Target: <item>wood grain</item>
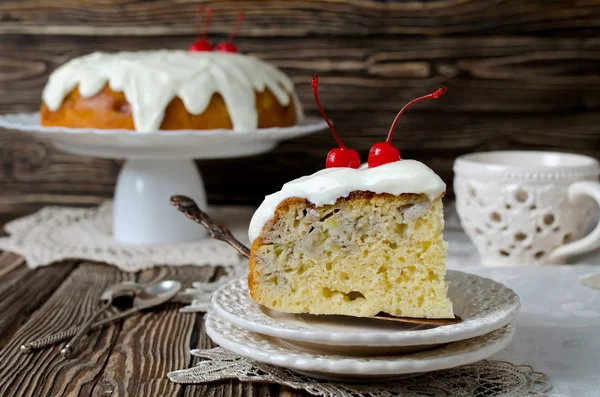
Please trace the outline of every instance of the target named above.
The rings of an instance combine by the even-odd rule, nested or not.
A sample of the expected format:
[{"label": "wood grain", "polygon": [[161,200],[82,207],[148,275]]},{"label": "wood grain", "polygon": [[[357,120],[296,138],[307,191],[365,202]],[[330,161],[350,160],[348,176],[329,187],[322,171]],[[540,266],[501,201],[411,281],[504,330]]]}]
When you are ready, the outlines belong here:
[{"label": "wood grain", "polygon": [[[244,383],[237,381],[225,381],[223,382],[215,382],[207,384],[191,384],[185,386],[184,397],[197,397],[204,396],[209,397],[225,396],[238,397],[255,396],[259,397],[272,395],[275,396],[279,394],[279,389],[277,386],[257,383]],[[196,340],[192,339],[190,348],[195,349],[209,349],[217,346],[210,339],[206,333],[204,319],[202,315],[198,315],[194,331],[197,336]],[[196,365],[200,359],[194,356],[189,365],[190,366]]]},{"label": "wood grain", "polygon": [[[216,9],[210,32],[229,33],[240,8],[245,11],[246,18],[240,34],[267,36],[350,35],[357,36],[393,34],[416,35],[519,33],[545,34],[558,32],[585,35],[594,34],[589,30],[600,27],[600,7],[596,1],[522,1],[466,0],[418,1],[337,0],[317,1],[298,0],[282,1],[242,1],[223,0],[213,2]],[[58,0],[50,2],[43,0],[4,0],[0,5],[0,33],[103,35],[162,35],[193,34],[195,8],[199,1],[189,0],[174,2],[169,0],[141,1],[105,0],[93,3]]]},{"label": "wood grain", "polygon": [[[52,149],[44,142],[31,139],[22,133],[6,133],[3,129],[0,133],[0,178],[8,183],[4,186],[5,194],[10,192],[12,182],[38,183],[44,181],[56,186],[62,186],[63,190],[77,192],[77,186],[93,179],[95,187],[91,186],[87,187],[85,191],[89,193],[102,192],[113,188],[115,179],[111,176],[117,172],[121,162],[108,160],[101,160],[88,157],[69,155]],[[68,181],[62,181],[60,176],[66,173],[71,174]]]},{"label": "wood grain", "polygon": [[[399,125],[394,139],[404,158],[415,158],[426,163],[443,178],[451,190],[452,164],[456,156],[473,151],[508,149],[531,149],[569,151],[600,157],[600,135],[595,131],[600,122],[600,113],[590,112],[544,115],[516,115],[512,117],[492,114],[437,114],[429,112],[417,112],[407,115]],[[326,131],[280,144],[274,152],[250,158],[198,161],[211,203],[259,204],[265,195],[278,190],[285,181],[314,172],[322,167],[326,153],[334,144],[334,139]],[[67,205],[91,205],[111,196],[118,168],[108,167],[101,174],[98,170],[90,171],[88,179],[72,175],[80,171],[82,177],[88,172],[84,167],[78,170],[75,165],[77,157],[73,156],[65,165],[59,160],[71,157],[66,154],[54,159],[53,149],[47,148],[52,158],[53,169],[52,181],[47,181],[45,173],[28,175],[23,179],[0,177],[0,182],[5,189],[0,198],[0,213],[16,213],[30,211],[53,202]],[[330,112],[346,144],[357,149],[365,161],[371,145],[385,136],[395,112],[354,112],[339,111]],[[270,175],[259,179],[259,175]],[[85,191],[85,197],[78,196]]]},{"label": "wood grain", "polygon": [[[386,110],[393,112],[412,99],[434,90],[442,84],[448,85],[449,91],[444,101],[431,101],[420,104],[413,111],[433,110],[439,112],[537,113],[542,112],[600,110],[600,98],[596,94],[600,88],[600,39],[592,39],[513,37],[421,38],[393,37],[344,37],[312,38],[245,39],[238,42],[241,51],[258,56],[280,67],[290,75],[295,82],[301,101],[308,110],[316,110],[309,79],[315,72],[321,75],[320,96],[328,112],[342,110]],[[5,36],[0,42],[0,82],[4,88],[0,88],[0,112],[34,111],[40,107],[40,94],[49,74],[69,59],[97,50],[110,51],[167,48],[187,48],[193,37],[159,37],[151,39],[136,37],[116,37],[106,40],[94,37],[58,36],[20,36]]]},{"label": "wood grain", "polygon": [[[52,295],[53,290],[73,268],[73,264],[64,263],[30,271],[21,263],[19,267],[0,276],[0,327],[5,319],[17,326],[19,317],[25,316],[31,308],[24,304],[11,309],[12,296],[30,295],[39,302],[51,294],[51,296],[11,338],[0,334],[0,395],[20,396],[57,395],[80,395],[103,396],[109,395],[172,396],[182,395],[231,396],[263,396],[270,391],[277,396],[277,386],[243,384],[236,382],[223,382],[201,386],[182,386],[169,381],[165,374],[171,370],[185,368],[193,362],[188,349],[212,345],[203,328],[203,316],[192,313],[180,313],[178,304],[170,304],[159,311],[149,312],[95,332],[83,340],[72,358],[64,360],[58,355],[60,345],[24,356],[17,349],[22,343],[82,322],[97,306],[97,298],[106,286],[127,279],[135,279],[143,284],[165,279],[178,279],[188,288],[193,281],[213,280],[223,273],[212,267],[160,267],[135,274],[125,273],[106,265],[83,264],[76,268]],[[0,252],[0,270],[5,266],[13,268],[18,256]],[[47,286],[38,285],[42,279]]]},{"label": "wood grain", "polygon": [[[28,268],[21,257],[15,254],[4,252],[0,256],[0,346],[26,321],[32,312],[48,299],[76,265],[70,261],[56,266],[40,268],[33,270]],[[4,273],[5,268],[11,270]]]},{"label": "wood grain", "polygon": [[[0,293],[10,286],[14,281],[14,276],[12,273],[14,270],[20,267],[24,264],[24,259],[20,256],[16,254],[9,252],[0,252],[0,279],[3,281],[0,284]],[[6,275],[11,272],[11,277]]]},{"label": "wood grain", "polygon": [[280,391],[279,397],[309,397],[312,395],[311,394],[303,390],[297,390],[286,387],[282,387]]},{"label": "wood grain", "polygon": [[[91,333],[89,337],[80,343],[79,348],[71,359],[65,360],[59,356],[60,344],[29,355],[22,355],[18,348],[23,343],[80,323],[88,317],[98,306],[98,298],[106,286],[127,279],[132,279],[133,275],[121,272],[113,267],[95,264],[82,264],[70,274],[66,280],[15,334],[0,352],[0,395],[15,396],[47,395],[52,396],[77,395],[92,386],[102,371],[120,327],[116,325]],[[22,289],[21,294],[32,294],[32,290]]]},{"label": "wood grain", "polygon": [[[542,118],[536,115],[507,117],[491,115],[447,114],[422,114],[415,116],[407,116],[398,127],[394,142],[400,148],[403,158],[414,158],[426,163],[444,179],[451,195],[453,171],[452,165],[456,156],[474,151],[513,149],[528,149],[570,151],[600,158],[600,136],[595,129],[600,121],[600,114],[594,113],[548,115]],[[199,162],[210,198],[214,202],[230,202],[260,204],[265,194],[279,190],[281,185],[291,179],[314,172],[323,167],[326,151],[334,145],[333,138],[325,132],[283,143],[272,153],[247,159],[216,160]],[[369,148],[375,142],[383,139],[389,127],[389,117],[378,112],[356,114],[345,119],[345,112],[334,112],[338,131],[343,135],[346,144],[358,150],[362,159],[366,160]],[[269,178],[257,178],[258,175],[269,175]],[[438,131],[435,135],[426,131]]]},{"label": "wood grain", "polygon": [[[119,395],[160,396],[174,396],[182,392],[182,386],[169,381],[165,373],[175,369],[186,368],[190,361],[189,346],[197,314],[179,312],[180,305],[170,304],[161,310],[147,313],[125,320],[118,338],[107,362],[104,370],[92,392],[93,396]],[[148,283],[166,279],[182,280],[184,287],[190,287],[193,281],[207,281],[214,275],[214,268],[186,266],[184,267],[163,267],[141,272],[136,276],[139,282]]]},{"label": "wood grain", "polygon": [[[359,40],[345,37],[319,38],[270,40],[246,39],[239,44],[242,48],[284,68],[295,80],[302,100],[309,113],[315,114],[314,101],[306,80],[315,70],[322,74],[321,96],[329,116],[335,120],[347,143],[355,147],[365,156],[372,143],[383,138],[397,110],[410,99],[445,83],[450,87],[449,93],[438,101],[424,102],[407,114],[398,128],[396,140],[404,155],[426,161],[449,183],[451,179],[451,162],[456,155],[474,150],[513,148],[550,148],[583,151],[597,156],[598,139],[595,130],[598,120],[600,78],[597,74],[600,43],[597,39],[536,38],[531,37],[437,38],[367,38]],[[0,179],[5,188],[0,204],[3,213],[20,208],[32,211],[43,203],[92,204],[112,195],[119,162],[65,155],[23,136],[1,134],[0,150],[3,167]],[[109,50],[163,47],[186,47],[190,37],[148,39],[132,37],[115,37],[109,41],[91,37],[40,37],[14,36],[1,42],[0,47],[9,56],[12,67],[0,77],[18,97],[0,95],[1,109],[8,111],[33,110],[39,105],[39,94],[49,72],[70,58],[92,50]],[[253,158],[200,162],[212,202],[258,203],[264,195],[277,189],[288,180],[318,169],[333,142],[327,131],[319,134],[284,143],[273,153]],[[270,178],[255,178],[269,172]],[[86,196],[76,199],[70,194]]]},{"label": "wood grain", "polygon": [[[183,396],[190,397],[211,396],[209,397],[226,396],[238,397],[278,395],[279,388],[275,385],[271,385],[248,383],[244,383],[236,381],[225,381],[205,384],[193,384],[185,385]],[[196,317],[192,334],[190,341],[189,349],[208,349],[218,346],[207,336],[205,328],[204,315],[199,313]],[[225,273],[222,267],[217,267],[210,281],[216,281]],[[190,355],[189,367],[196,365],[200,358]]]},{"label": "wood grain", "polygon": [[[241,8],[247,16],[237,43],[241,51],[275,63],[293,78],[308,114],[317,114],[308,81],[314,72],[321,74],[321,98],[329,116],[334,119],[347,144],[358,149],[365,160],[369,147],[384,136],[396,112],[405,103],[446,83],[449,93],[439,101],[423,102],[405,115],[394,138],[405,158],[416,158],[430,165],[451,186],[453,159],[458,155],[477,150],[506,149],[548,149],[577,152],[600,157],[600,144],[596,128],[600,117],[600,29],[600,3],[592,1],[523,2],[496,0],[443,0],[434,2],[357,0],[297,1],[217,1],[210,38],[215,41],[223,40]],[[35,111],[39,106],[41,90],[51,72],[72,57],[97,50],[110,51],[161,48],[186,48],[193,39],[195,1],[142,0],[87,2],[28,0],[10,0],[0,3],[0,112]],[[47,203],[92,205],[112,195],[120,162],[61,154],[42,142],[0,131],[0,219],[30,212]],[[211,203],[256,204],[287,181],[321,168],[326,152],[334,145],[331,136],[325,132],[281,144],[275,151],[258,157],[200,162]]]}]

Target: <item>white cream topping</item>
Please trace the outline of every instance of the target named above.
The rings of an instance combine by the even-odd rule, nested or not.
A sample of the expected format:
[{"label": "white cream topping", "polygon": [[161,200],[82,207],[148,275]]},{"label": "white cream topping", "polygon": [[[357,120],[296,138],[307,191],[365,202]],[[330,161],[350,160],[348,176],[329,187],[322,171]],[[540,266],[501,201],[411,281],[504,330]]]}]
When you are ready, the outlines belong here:
[{"label": "white cream topping", "polygon": [[401,160],[373,168],[368,168],[365,164],[358,169],[346,168],[327,168],[308,176],[302,177],[284,184],[281,190],[266,197],[254,214],[250,223],[249,236],[251,242],[258,237],[266,223],[273,218],[275,209],[284,200],[294,197],[303,198],[318,206],[334,204],[338,198],[347,196],[354,191],[367,191],[397,195],[405,193],[424,194],[432,201],[445,192],[446,186],[442,179],[423,163],[413,160]]},{"label": "white cream topping", "polygon": [[231,118],[234,130],[256,129],[258,124],[255,96],[255,91],[261,92],[268,88],[274,95],[282,106],[287,106],[293,96],[298,120],[302,119],[302,110],[291,79],[273,65],[253,57],[235,53],[217,52],[192,52],[181,50],[159,50],[153,51],[107,53],[98,52],[70,60],[52,73],[43,91],[42,99],[50,110],[55,111],[59,109],[66,95],[78,86],[81,96],[88,98],[98,94],[107,83],[113,91],[122,91],[131,106],[135,130],[145,132],[159,130],[167,105],[176,97],[180,97],[189,113],[197,115],[203,113],[214,93],[219,93],[223,98]]}]

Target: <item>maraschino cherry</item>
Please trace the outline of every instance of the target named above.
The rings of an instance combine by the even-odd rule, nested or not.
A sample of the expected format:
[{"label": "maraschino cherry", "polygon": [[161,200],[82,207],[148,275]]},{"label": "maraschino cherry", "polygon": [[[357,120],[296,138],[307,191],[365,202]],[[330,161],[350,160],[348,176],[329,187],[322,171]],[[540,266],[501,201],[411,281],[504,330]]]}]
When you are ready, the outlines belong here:
[{"label": "maraschino cherry", "polygon": [[316,73],[312,78],[312,86],[317,106],[322,116],[326,122],[334,136],[340,148],[331,149],[328,153],[326,161],[326,168],[342,167],[359,168],[360,164],[360,158],[357,151],[346,147],[341,140],[325,113],[320,103],[318,95],[318,77]]},{"label": "maraschino cherry", "polygon": [[225,42],[218,43],[214,50],[219,51],[237,53],[237,47],[232,43],[240,27],[244,17],[243,11],[240,11],[235,25],[227,41]]},{"label": "maraschino cherry", "polygon": [[196,18],[196,27],[198,38],[199,39],[189,47],[189,51],[193,52],[212,51],[212,45],[208,42],[207,37],[208,33],[208,29],[212,12],[212,7],[207,7],[206,19],[204,23],[204,30],[202,38],[200,38],[200,31],[202,16],[204,8],[203,5],[199,5]]},{"label": "maraschino cherry", "polygon": [[441,88],[430,94],[414,99],[403,107],[397,115],[393,122],[385,142],[378,142],[372,146],[369,152],[368,161],[369,168],[373,168],[385,164],[400,160],[400,153],[398,149],[392,145],[392,138],[395,127],[401,115],[411,106],[421,101],[431,99],[436,99],[443,95],[448,90],[444,85]]}]

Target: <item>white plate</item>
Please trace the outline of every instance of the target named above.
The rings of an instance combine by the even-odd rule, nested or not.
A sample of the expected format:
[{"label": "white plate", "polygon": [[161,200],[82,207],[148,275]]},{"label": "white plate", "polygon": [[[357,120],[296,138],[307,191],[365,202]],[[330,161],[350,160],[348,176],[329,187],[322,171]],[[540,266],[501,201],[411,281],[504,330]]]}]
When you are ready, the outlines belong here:
[{"label": "white plate", "polygon": [[21,131],[39,138],[50,140],[58,149],[77,154],[108,158],[200,158],[204,159],[215,158],[228,158],[263,153],[272,149],[279,142],[326,129],[327,125],[322,119],[306,117],[299,125],[290,127],[270,128],[242,131],[220,129],[208,130],[177,130],[145,132],[117,129],[108,130],[88,128],[47,127],[41,126],[39,113],[0,114],[0,127]]},{"label": "white plate", "polygon": [[461,323],[437,327],[398,323],[344,316],[306,315],[287,314],[267,309],[253,301],[249,296],[246,278],[232,281],[217,290],[212,299],[213,306],[218,314],[232,324],[248,330],[275,337],[317,345],[321,349],[331,346],[390,347],[400,347],[413,346],[417,349],[421,349],[423,345],[433,345],[457,341],[483,335],[506,325],[516,316],[520,308],[520,301],[515,292],[502,284],[489,279],[458,271],[448,270],[447,279],[450,283],[448,294],[454,306],[454,313],[464,319]]},{"label": "white plate", "polygon": [[256,333],[235,326],[218,316],[214,311],[206,316],[206,332],[213,341],[222,347],[242,356],[264,363],[275,365],[316,377],[331,380],[380,380],[400,377],[404,375],[445,369],[468,364],[487,358],[505,348],[514,336],[514,325],[509,325],[482,336],[452,343],[437,348],[400,356],[383,356],[369,357],[334,355],[315,351],[300,349],[284,342],[279,339]]}]

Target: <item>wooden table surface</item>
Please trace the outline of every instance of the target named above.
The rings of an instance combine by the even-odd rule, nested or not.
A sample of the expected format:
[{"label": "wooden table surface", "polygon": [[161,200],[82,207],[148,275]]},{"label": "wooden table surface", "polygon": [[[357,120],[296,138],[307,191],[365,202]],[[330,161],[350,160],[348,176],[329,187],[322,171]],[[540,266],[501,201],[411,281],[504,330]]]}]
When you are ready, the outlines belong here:
[{"label": "wooden table surface", "polygon": [[300,396],[305,394],[273,385],[244,383],[231,381],[200,385],[181,385],[170,382],[166,375],[169,371],[186,368],[195,364],[189,352],[191,348],[209,348],[215,346],[205,333],[202,313],[180,313],[178,304],[169,304],[162,310],[138,315],[92,333],[80,343],[71,358],[63,359],[59,353],[62,343],[27,355],[20,353],[19,345],[54,332],[82,323],[99,305],[98,298],[106,286],[125,280],[133,280],[144,283],[165,279],[178,279],[188,288],[193,281],[204,281],[217,278],[220,273],[217,267],[162,267],[135,273],[125,273],[109,265],[78,261],[64,262],[36,269],[29,269],[20,256],[7,252],[0,252],[0,396],[235,396]]}]

